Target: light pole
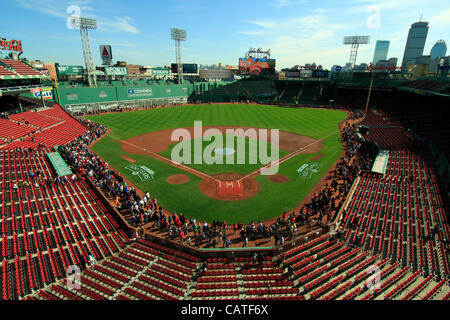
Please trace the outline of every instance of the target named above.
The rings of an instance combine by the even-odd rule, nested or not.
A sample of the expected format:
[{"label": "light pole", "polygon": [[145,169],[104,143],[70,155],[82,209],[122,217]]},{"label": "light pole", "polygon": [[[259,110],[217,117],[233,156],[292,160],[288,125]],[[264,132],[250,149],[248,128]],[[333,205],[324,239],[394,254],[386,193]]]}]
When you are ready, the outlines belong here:
[{"label": "light pole", "polygon": [[186,41],[187,37],[186,34],[186,30],[179,29],[175,28],[171,28],[171,40],[175,40],[176,50],[176,60],[177,66],[178,80],[178,84],[182,84],[183,82],[183,68],[181,52],[181,41]]}]

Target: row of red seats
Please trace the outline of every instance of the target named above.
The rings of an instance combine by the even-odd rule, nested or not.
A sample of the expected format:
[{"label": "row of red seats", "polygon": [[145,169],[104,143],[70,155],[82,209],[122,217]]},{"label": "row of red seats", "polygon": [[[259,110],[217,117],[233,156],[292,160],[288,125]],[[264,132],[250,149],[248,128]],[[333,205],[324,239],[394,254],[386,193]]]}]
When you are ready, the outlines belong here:
[{"label": "row of red seats", "polygon": [[244,285],[245,288],[251,288],[268,287],[266,286],[275,287],[290,287],[294,285],[294,282],[290,280],[287,280],[283,281],[278,281],[258,282],[245,282]]},{"label": "row of red seats", "polygon": [[83,273],[92,278],[93,278],[97,281],[101,282],[107,285],[116,289],[118,289],[122,287],[122,286],[123,285],[116,281],[106,277],[98,273],[93,271],[90,269],[86,269]]},{"label": "row of red seats", "polygon": [[121,265],[126,266],[127,268],[139,271],[142,270],[142,266],[136,264],[128,261],[117,256],[112,256],[109,261],[114,262]]},{"label": "row of red seats", "polygon": [[187,285],[186,283],[173,278],[166,275],[162,274],[150,269],[149,268],[146,272],[146,274],[158,279],[162,280],[177,287],[179,287],[184,289],[188,286]]},{"label": "row of red seats", "polygon": [[127,252],[129,252],[129,253],[144,259],[148,261],[153,261],[155,258],[155,256],[147,254],[137,250],[130,248],[129,249],[128,247]]},{"label": "row of red seats", "polygon": [[108,260],[107,260],[103,262],[103,265],[116,270],[130,277],[134,277],[135,276],[137,272],[136,271],[132,271],[119,265],[112,262]]},{"label": "row of red seats", "polygon": [[102,266],[98,264],[97,264],[92,268],[95,270],[107,275],[120,281],[124,283],[128,282],[130,278],[130,276],[126,276],[122,274],[120,274],[116,272]]},{"label": "row of red seats", "polygon": [[206,270],[201,273],[202,276],[211,276],[228,275],[235,275],[236,273],[236,271],[234,270]]},{"label": "row of red seats", "polygon": [[191,296],[194,297],[214,297],[219,296],[217,297],[224,296],[239,296],[239,291],[237,290],[217,290],[213,291],[196,291],[192,292]]},{"label": "row of red seats", "polygon": [[69,291],[56,284],[55,284],[50,287],[50,289],[53,291],[59,294],[65,298],[71,300],[85,300],[85,299],[77,295],[74,290]]},{"label": "row of red seats", "polygon": [[177,271],[183,273],[187,275],[191,275],[192,273],[192,269],[188,269],[177,264],[172,263],[161,259],[158,259],[156,262],[164,266]]},{"label": "row of red seats", "polygon": [[298,292],[298,288],[273,288],[269,289],[257,289],[245,290],[245,294],[248,295],[271,295],[290,294],[297,294]]},{"label": "row of red seats", "polygon": [[178,256],[188,261],[195,262],[201,262],[201,259],[188,254],[183,253],[170,248],[165,247],[143,239],[141,239],[138,241],[142,244],[153,248],[173,255]]},{"label": "row of red seats", "polygon": [[156,299],[147,295],[143,294],[140,292],[136,290],[129,287],[128,287],[123,291],[126,293],[134,297],[139,299],[140,300],[156,300]]},{"label": "row of red seats", "polygon": [[225,289],[237,289],[238,287],[237,283],[209,283],[207,284],[197,284],[196,289],[197,290],[207,290],[218,289],[216,290]]},{"label": "row of red seats", "polygon": [[244,275],[243,277],[244,281],[279,281],[286,280],[286,277],[282,274],[278,274],[274,275]]},{"label": "row of red seats", "polygon": [[185,293],[181,290],[171,285],[169,285],[161,281],[159,281],[144,275],[141,275],[139,278],[140,281],[142,281],[147,284],[150,284],[164,290],[176,295],[181,296],[185,295],[183,294]]},{"label": "row of red seats", "polygon": [[[299,252],[302,252],[307,249],[318,244],[319,244],[329,238],[329,234],[327,234],[320,237],[305,243],[286,252],[281,255],[286,258],[289,257],[293,256]],[[290,258],[285,261],[287,264],[288,262],[291,258]]]},{"label": "row of red seats", "polygon": [[266,274],[278,274],[283,272],[284,271],[280,268],[269,268],[267,269],[258,269],[242,270],[242,274],[245,275],[249,275]]},{"label": "row of red seats", "polygon": [[134,287],[139,288],[139,289],[156,296],[164,300],[177,300],[177,298],[155,289],[143,284],[136,281],[135,280],[132,284]]},{"label": "row of red seats", "polygon": [[148,265],[148,261],[143,260],[139,258],[137,258],[123,251],[119,253],[119,257],[126,259],[134,263],[138,264],[142,266],[144,266]]},{"label": "row of red seats", "polygon": [[203,277],[205,276],[197,278],[199,279],[196,281],[200,283],[215,282],[232,282],[237,281],[237,277],[235,276],[229,276],[219,277],[209,276]]},{"label": "row of red seats", "polygon": [[439,292],[446,282],[446,281],[447,280],[443,279],[437,283],[422,299],[423,300],[428,300],[432,298],[435,294]]},{"label": "row of red seats", "polygon": [[331,281],[326,283],[317,289],[312,292],[310,296],[312,298],[310,299],[315,299],[320,296],[327,292],[338,284],[342,281],[344,277],[342,275],[338,277]]},{"label": "row of red seats", "polygon": [[166,274],[175,278],[182,281],[186,281],[185,282],[190,280],[190,277],[186,275],[182,274],[179,273],[172,270],[156,264],[153,264],[151,268],[162,273]]},{"label": "row of red seats", "polygon": [[317,274],[315,275],[314,276],[314,271],[311,275],[310,280],[313,279],[315,280],[313,280],[304,285],[305,291],[309,291],[321,285],[325,282],[332,278],[336,273],[335,269],[331,271],[317,278],[318,279],[314,279],[317,275],[319,275],[324,272],[326,269],[325,267],[324,269],[320,268],[323,270],[319,271],[320,269],[317,270]]},{"label": "row of red seats", "polygon": [[114,292],[115,291],[108,288],[107,288],[102,285],[91,280],[83,276],[82,275],[80,279],[83,287],[84,286],[86,285],[92,288],[101,292],[107,296],[113,296]]},{"label": "row of red seats", "polygon": [[413,274],[402,282],[387,294],[385,295],[385,299],[391,300],[389,299],[391,299],[397,295],[413,282],[419,276],[421,272],[420,269]]},{"label": "row of red seats", "polygon": [[64,120],[59,120],[40,113],[39,112],[25,111],[27,112],[22,112],[17,114],[11,115],[10,118],[11,119],[18,121],[28,121],[29,124],[42,128],[45,128],[60,122]]},{"label": "row of red seats", "polygon": [[11,139],[15,140],[25,136],[33,133],[37,131],[39,129],[23,124],[19,124],[15,122],[1,118],[0,119],[0,137],[1,137],[8,140]]}]

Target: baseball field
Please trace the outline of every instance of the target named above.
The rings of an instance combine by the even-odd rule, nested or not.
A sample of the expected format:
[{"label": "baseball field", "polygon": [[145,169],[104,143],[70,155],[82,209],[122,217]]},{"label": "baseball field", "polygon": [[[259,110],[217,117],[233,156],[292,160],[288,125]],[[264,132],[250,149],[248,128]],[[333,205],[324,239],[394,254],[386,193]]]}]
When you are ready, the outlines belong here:
[{"label": "baseball field", "polygon": [[[347,116],[345,112],[326,109],[303,108],[297,109],[268,106],[229,104],[185,106],[91,116],[87,118],[106,126],[113,131],[91,148],[140,189],[151,194],[167,210],[210,222],[214,219],[224,220],[228,223],[240,222],[245,223],[264,221],[277,216],[296,207],[334,164],[343,151],[338,126]],[[267,159],[276,160],[278,171],[273,174],[260,169],[268,165]],[[202,126],[202,136],[196,135],[200,121]],[[274,131],[264,129],[280,130],[277,140]],[[251,132],[258,132],[257,137],[247,134]],[[266,140],[263,134],[264,130],[269,133]],[[174,132],[182,133],[174,139]]]}]

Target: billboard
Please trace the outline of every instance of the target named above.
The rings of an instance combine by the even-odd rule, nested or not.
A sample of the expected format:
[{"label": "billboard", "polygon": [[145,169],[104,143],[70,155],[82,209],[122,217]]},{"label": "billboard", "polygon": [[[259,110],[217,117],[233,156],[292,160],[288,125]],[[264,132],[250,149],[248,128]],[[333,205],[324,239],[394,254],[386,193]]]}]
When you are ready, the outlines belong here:
[{"label": "billboard", "polygon": [[286,77],[296,77],[296,78],[300,77],[300,71],[286,71]]},{"label": "billboard", "polygon": [[84,69],[83,66],[79,66],[61,65],[57,65],[56,67],[58,75],[62,76],[71,75],[81,75],[81,77],[84,73]]},{"label": "billboard", "polygon": [[201,79],[231,79],[233,76],[231,70],[200,70],[199,75]]},{"label": "billboard", "polygon": [[126,67],[105,67],[105,73],[106,75],[123,76],[128,75],[128,68]]},{"label": "billboard", "polygon": [[248,75],[271,75],[275,74],[276,59],[258,58],[254,58],[251,57],[247,58],[239,58],[239,69],[241,74]]},{"label": "billboard", "polygon": [[[183,64],[183,73],[186,74],[197,74],[198,72],[198,68],[197,64]],[[172,73],[178,73],[178,65],[174,63],[172,63],[171,66]]]},{"label": "billboard", "polygon": [[303,78],[308,78],[312,77],[313,71],[311,70],[301,70],[300,73],[300,77]]},{"label": "billboard", "polygon": [[8,50],[16,52],[23,52],[22,45],[22,41],[14,40],[9,40],[9,41],[3,38],[4,39],[0,39],[0,49],[3,50]]},{"label": "billboard", "polygon": [[42,88],[36,88],[30,89],[30,91],[32,94],[34,98],[40,99],[42,94],[42,98],[45,100],[49,100],[53,99],[53,94],[52,89],[54,88],[49,87],[46,87]]},{"label": "billboard", "polygon": [[328,71],[324,70],[314,70],[312,76],[314,78],[328,78]]},{"label": "billboard", "polygon": [[152,76],[169,76],[170,74],[170,69],[166,68],[153,68],[151,72],[152,72]]},{"label": "billboard", "polygon": [[112,50],[110,45],[100,45],[100,53],[103,65],[111,65],[112,63]]},{"label": "billboard", "polygon": [[149,88],[142,87],[140,88],[127,88],[127,97],[130,98],[149,98],[153,97],[153,90],[150,86]]}]

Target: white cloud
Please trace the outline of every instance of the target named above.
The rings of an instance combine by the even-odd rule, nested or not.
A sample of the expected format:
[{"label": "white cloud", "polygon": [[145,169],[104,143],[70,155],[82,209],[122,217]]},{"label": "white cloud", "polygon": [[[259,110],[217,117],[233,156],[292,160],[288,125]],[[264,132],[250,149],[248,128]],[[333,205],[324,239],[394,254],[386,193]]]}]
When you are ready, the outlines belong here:
[{"label": "white cloud", "polygon": [[125,32],[134,34],[138,34],[139,30],[134,26],[134,22],[132,18],[128,16],[120,17],[116,16],[112,18],[106,18],[95,13],[99,11],[92,7],[93,1],[91,0],[86,0],[66,1],[66,2],[54,0],[14,0],[22,8],[35,11],[61,19],[66,20],[72,13],[68,13],[67,10],[70,6],[78,6],[80,10],[80,14],[86,17],[96,19],[99,31],[118,32]]},{"label": "white cloud", "polygon": [[[247,21],[251,25],[259,27],[257,30],[245,31],[239,31],[240,34],[255,35],[264,35],[255,46],[262,47],[271,48],[273,55],[277,60],[277,68],[291,67],[295,65],[310,62],[315,62],[323,65],[334,64],[331,60],[348,59],[342,53],[347,53],[348,48],[341,46],[341,41],[336,39],[337,33],[350,27],[350,25],[335,22],[335,19],[319,14],[312,15],[289,19],[271,20],[259,20]],[[340,57],[332,56],[334,51],[342,55]]]},{"label": "white cloud", "polygon": [[123,31],[121,32],[126,32],[134,34],[139,34],[139,30],[133,25],[133,20],[130,16],[127,16],[123,17],[113,17],[112,19],[104,18],[97,18],[98,22],[98,27],[100,31],[112,32]]},{"label": "white cloud", "polygon": [[449,27],[450,25],[450,9],[448,9],[430,19],[430,25],[434,26],[438,25],[439,26],[444,26]]}]

